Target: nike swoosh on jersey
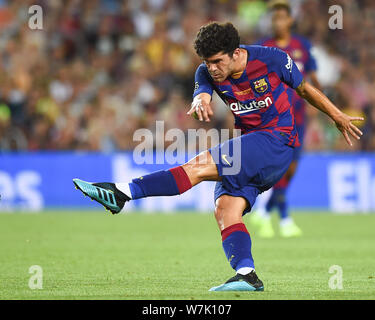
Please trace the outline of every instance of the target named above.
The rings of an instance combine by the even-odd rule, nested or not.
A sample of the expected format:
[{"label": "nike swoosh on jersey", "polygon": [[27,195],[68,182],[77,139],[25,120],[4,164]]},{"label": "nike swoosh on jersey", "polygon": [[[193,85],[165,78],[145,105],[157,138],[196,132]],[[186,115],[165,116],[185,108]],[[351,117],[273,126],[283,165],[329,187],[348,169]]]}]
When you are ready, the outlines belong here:
[{"label": "nike swoosh on jersey", "polygon": [[231,165],[227,159],[226,157],[228,156],[225,154],[224,155],[223,153],[222,158],[230,167]]}]

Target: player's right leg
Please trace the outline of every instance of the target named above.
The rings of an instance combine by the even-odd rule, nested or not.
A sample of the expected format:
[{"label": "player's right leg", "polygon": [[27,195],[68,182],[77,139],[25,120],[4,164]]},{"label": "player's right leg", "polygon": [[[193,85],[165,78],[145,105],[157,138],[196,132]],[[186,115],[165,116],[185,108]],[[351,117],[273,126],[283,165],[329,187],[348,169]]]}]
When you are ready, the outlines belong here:
[{"label": "player's right leg", "polygon": [[73,179],[75,186],[87,196],[103,205],[105,208],[115,214],[120,212],[127,201],[154,196],[171,196],[181,194],[203,181],[217,181],[221,180],[218,174],[217,168],[209,151],[204,151],[183,165],[167,170],[161,170],[132,180],[132,182],[122,183],[92,183],[77,179]]}]

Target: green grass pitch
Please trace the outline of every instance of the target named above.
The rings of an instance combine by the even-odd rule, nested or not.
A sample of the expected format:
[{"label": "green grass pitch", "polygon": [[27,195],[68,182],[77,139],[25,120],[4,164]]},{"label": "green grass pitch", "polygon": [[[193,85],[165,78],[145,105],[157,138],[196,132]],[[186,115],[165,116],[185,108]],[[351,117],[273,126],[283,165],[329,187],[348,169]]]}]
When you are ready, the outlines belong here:
[{"label": "green grass pitch", "polygon": [[[77,212],[49,211],[38,214],[14,213],[0,213],[0,299],[178,299],[375,299],[375,215],[348,215],[342,216],[325,213],[304,213],[294,214],[295,220],[305,232],[303,237],[296,239],[283,239],[278,236],[272,239],[260,239],[249,226],[253,242],[253,254],[258,274],[265,284],[265,292],[208,292],[208,288],[220,284],[234,274],[225,258],[221,245],[221,239],[213,214],[179,213],[174,215],[134,213],[112,216],[106,212]],[[40,265],[43,270],[43,289],[31,290],[28,286],[31,265]],[[343,271],[343,289],[330,289],[328,285],[329,278],[333,275],[328,272],[331,265],[340,265]],[[277,215],[273,214],[273,223],[277,229]]]}]

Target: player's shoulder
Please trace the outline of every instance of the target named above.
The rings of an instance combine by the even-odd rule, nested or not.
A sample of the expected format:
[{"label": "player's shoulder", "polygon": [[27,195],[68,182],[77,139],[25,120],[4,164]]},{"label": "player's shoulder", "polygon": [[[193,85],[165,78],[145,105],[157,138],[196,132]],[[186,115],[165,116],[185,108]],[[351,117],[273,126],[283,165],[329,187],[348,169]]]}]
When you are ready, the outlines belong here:
[{"label": "player's shoulder", "polygon": [[201,63],[200,66],[199,64],[196,70],[199,71],[204,71],[208,70],[206,64],[205,63]]},{"label": "player's shoulder", "polygon": [[196,71],[196,75],[201,75],[202,77],[202,75],[206,76],[210,78],[209,74],[208,69],[205,63],[201,63],[197,68]]}]

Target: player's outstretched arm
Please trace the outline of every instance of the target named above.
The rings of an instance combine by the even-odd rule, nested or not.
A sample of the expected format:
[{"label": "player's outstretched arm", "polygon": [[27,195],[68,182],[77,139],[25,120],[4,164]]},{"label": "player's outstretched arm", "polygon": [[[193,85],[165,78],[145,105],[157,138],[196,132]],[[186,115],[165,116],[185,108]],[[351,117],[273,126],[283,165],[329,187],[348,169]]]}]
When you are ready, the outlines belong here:
[{"label": "player's outstretched arm", "polygon": [[213,112],[210,104],[211,100],[211,95],[207,93],[201,93],[196,96],[195,97],[191,105],[191,109],[186,114],[190,115],[196,119],[198,119],[201,121],[211,122],[209,117],[213,115]]},{"label": "player's outstretched arm", "polygon": [[298,86],[296,90],[299,95],[306,100],[312,105],[321,111],[327,114],[335,123],[337,127],[342,133],[346,140],[351,147],[353,145],[349,137],[349,134],[355,138],[359,140],[363,133],[362,133],[360,129],[355,126],[351,121],[365,120],[361,117],[353,117],[349,116],[341,111],[319,90],[312,85],[307,82],[303,81],[299,86]]}]

